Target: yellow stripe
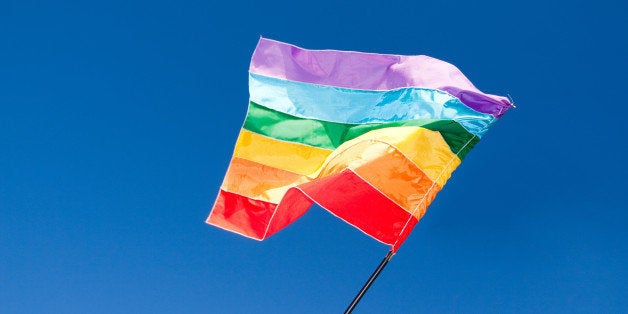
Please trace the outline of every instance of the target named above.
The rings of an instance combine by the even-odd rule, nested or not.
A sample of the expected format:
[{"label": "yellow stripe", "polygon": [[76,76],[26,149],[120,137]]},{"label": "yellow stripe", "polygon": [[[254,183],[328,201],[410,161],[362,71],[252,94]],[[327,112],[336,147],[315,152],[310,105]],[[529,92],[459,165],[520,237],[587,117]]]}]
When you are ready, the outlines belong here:
[{"label": "yellow stripe", "polygon": [[322,166],[326,159],[333,151],[325,149],[290,142],[286,142],[267,137],[242,129],[238,138],[235,149],[234,156],[252,161],[279,169],[285,170],[304,175],[308,175],[314,173]]},{"label": "yellow stripe", "polygon": [[443,139],[439,132],[429,130],[419,127],[405,126],[403,127],[396,127],[374,130],[344,143],[336,149],[328,159],[330,160],[334,159],[334,163],[352,165],[356,166],[362,162],[370,160],[368,149],[357,156],[354,154],[345,154],[345,151],[351,151],[349,148],[363,141],[375,141],[387,143],[395,147],[416,164],[431,180],[436,182],[440,187],[444,186],[453,171],[462,162],[456,155],[452,153],[448,145]]},{"label": "yellow stripe", "polygon": [[318,176],[327,160],[334,160],[334,164],[341,164],[354,165],[362,160],[369,160],[368,150],[357,156],[345,150],[363,141],[374,141],[387,143],[395,147],[414,163],[433,181],[440,187],[444,186],[453,171],[462,162],[452,151],[439,132],[413,126],[404,126],[373,130],[343,144],[333,151],[291,142],[285,142],[251,132],[243,129],[237,141],[234,156],[276,168],[289,171],[314,178]]}]

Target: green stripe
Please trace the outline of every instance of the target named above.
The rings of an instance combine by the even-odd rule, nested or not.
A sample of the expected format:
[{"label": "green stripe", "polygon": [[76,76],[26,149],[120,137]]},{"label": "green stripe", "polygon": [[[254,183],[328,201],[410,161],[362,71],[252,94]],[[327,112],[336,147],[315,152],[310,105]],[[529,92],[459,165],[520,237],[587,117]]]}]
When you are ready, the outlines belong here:
[{"label": "green stripe", "polygon": [[440,132],[452,151],[457,154],[462,160],[479,140],[479,138],[470,133],[463,127],[455,121],[449,120],[420,119],[382,123],[354,124],[348,124],[301,118],[266,108],[251,101],[243,128],[256,133],[284,141],[295,142],[321,148],[334,149],[346,142],[372,130],[389,127],[406,126],[419,126],[431,130]]}]

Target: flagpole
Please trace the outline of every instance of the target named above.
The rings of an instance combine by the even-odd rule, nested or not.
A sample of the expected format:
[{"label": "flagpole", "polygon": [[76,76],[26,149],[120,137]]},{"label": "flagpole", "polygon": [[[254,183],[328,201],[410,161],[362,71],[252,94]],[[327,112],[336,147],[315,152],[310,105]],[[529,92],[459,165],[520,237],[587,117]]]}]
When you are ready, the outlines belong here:
[{"label": "flagpole", "polygon": [[391,259],[394,254],[393,250],[391,249],[380,263],[376,270],[373,273],[347,308],[343,314],[350,314],[356,306],[363,296],[373,283],[384,268]]}]

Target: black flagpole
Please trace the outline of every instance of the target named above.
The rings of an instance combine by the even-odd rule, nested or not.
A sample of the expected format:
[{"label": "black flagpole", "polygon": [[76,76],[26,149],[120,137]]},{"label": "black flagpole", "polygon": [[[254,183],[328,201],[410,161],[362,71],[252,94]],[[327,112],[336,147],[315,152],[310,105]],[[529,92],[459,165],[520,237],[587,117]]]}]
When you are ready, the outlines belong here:
[{"label": "black flagpole", "polygon": [[394,254],[392,248],[387,254],[373,273],[347,308],[343,314],[350,314],[356,306],[366,292],[390,260]]}]

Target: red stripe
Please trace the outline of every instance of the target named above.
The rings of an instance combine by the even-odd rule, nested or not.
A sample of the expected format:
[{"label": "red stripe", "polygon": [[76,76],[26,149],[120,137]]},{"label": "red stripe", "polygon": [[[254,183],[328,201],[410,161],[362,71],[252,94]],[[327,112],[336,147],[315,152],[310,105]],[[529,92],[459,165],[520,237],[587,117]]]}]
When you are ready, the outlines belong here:
[{"label": "red stripe", "polygon": [[258,200],[254,200],[240,195],[222,190],[220,190],[218,197],[210,215],[207,220],[207,223],[253,238],[260,240],[264,238],[267,226],[277,205],[272,203]]},{"label": "red stripe", "polygon": [[395,251],[408,235],[413,226],[417,223],[417,219],[362,179],[350,170],[345,170],[337,174],[319,179],[299,186],[303,191],[320,205],[335,215],[380,241],[391,245],[398,243],[393,247]]},{"label": "red stripe", "polygon": [[352,171],[347,169],[339,173],[316,180],[288,190],[279,205],[272,203],[253,199],[237,194],[221,190],[207,222],[222,228],[253,238],[260,240],[264,239],[289,225],[304,214],[312,204],[312,200],[335,215],[369,235],[382,242],[393,246],[395,252],[405,240],[418,220]]}]

